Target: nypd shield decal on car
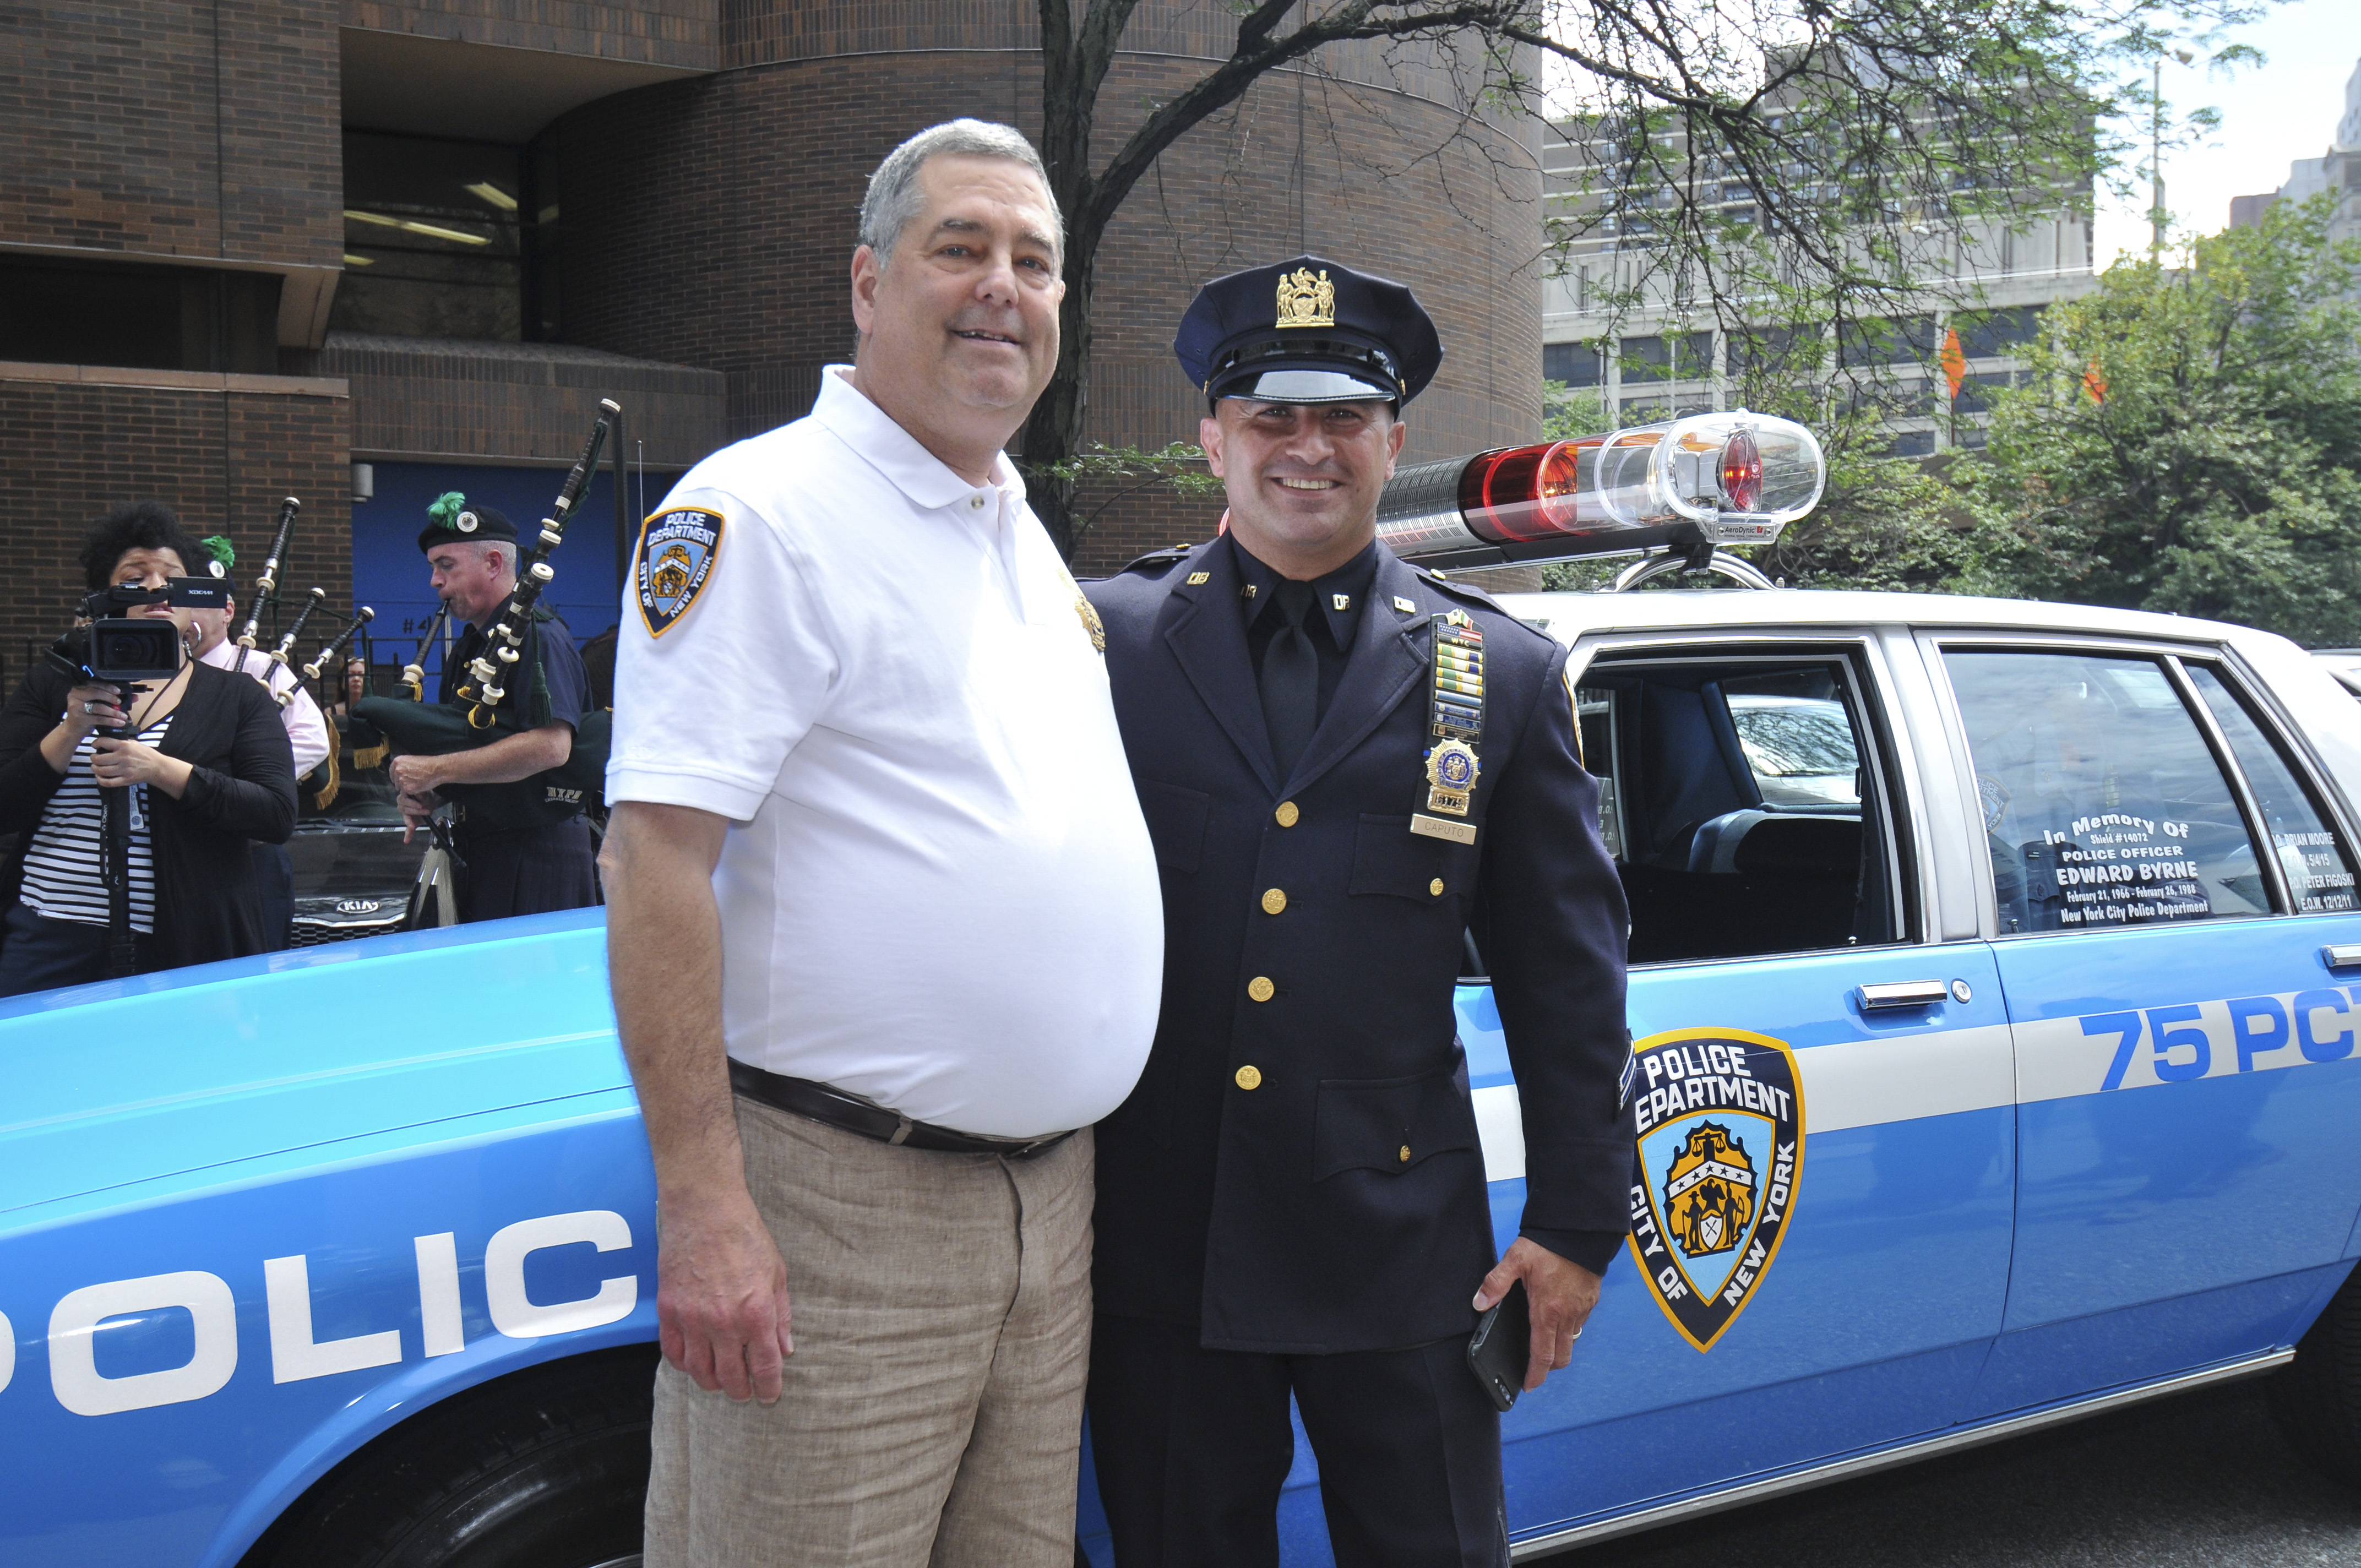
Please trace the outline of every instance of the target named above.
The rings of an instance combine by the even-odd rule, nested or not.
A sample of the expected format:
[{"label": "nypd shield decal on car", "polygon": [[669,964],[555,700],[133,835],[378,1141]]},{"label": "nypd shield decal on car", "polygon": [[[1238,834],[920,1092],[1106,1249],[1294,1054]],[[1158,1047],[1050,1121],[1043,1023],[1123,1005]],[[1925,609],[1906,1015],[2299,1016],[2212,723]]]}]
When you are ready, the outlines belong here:
[{"label": "nypd shield decal on car", "polygon": [[651,516],[644,524],[634,567],[636,592],[645,625],[652,636],[660,637],[685,615],[709,579],[718,556],[725,521],[720,513],[703,508],[679,508]]},{"label": "nypd shield decal on car", "polygon": [[1700,1352],[1708,1351],[1750,1301],[1775,1258],[1794,1201],[1804,1153],[1805,1124],[1799,1071],[1789,1046],[1769,1037],[1730,1028],[1670,1031],[1635,1042],[1632,1103],[1637,1162],[1631,1191],[1631,1250],[1656,1301],[1677,1331]]}]

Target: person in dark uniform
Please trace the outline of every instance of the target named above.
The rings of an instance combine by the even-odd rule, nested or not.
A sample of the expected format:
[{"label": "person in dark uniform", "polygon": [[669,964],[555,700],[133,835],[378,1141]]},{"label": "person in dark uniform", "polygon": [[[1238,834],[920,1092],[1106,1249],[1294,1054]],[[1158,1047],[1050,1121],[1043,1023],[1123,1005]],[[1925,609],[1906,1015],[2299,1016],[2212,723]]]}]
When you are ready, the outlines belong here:
[{"label": "person in dark uniform", "polygon": [[[1207,284],[1182,321],[1174,350],[1212,406],[1201,438],[1229,498],[1229,530],[1209,544],[1154,554],[1086,591],[1104,623],[1115,706],[1160,868],[1168,945],[1159,1032],[1140,1086],[1100,1130],[1090,1410],[1100,1485],[1121,1568],[1251,1568],[1278,1563],[1275,1507],[1291,1459],[1290,1394],[1317,1454],[1332,1542],[1340,1568],[1506,1564],[1498,1414],[1465,1359],[1477,1316],[1521,1279],[1532,1311],[1530,1388],[1565,1366],[1627,1225],[1631,1144],[1622,1128],[1626,904],[1598,829],[1598,789],[1582,766],[1565,651],[1471,588],[1405,565],[1375,541],[1375,507],[1405,439],[1400,412],[1441,362],[1436,330],[1407,288],[1307,256]],[[1492,981],[1521,1099],[1527,1194],[1519,1239],[1496,1264],[1483,1154],[1455,1022],[1454,987],[1471,934]]]},{"label": "person in dark uniform", "polygon": [[[587,699],[584,666],[563,620],[537,609],[501,705],[517,705],[514,730],[479,747],[436,755],[405,754],[392,760],[389,770],[405,818],[414,827],[423,824],[442,801],[435,792],[450,784],[494,784],[523,782],[567,762]],[[466,806],[457,806],[452,821],[453,847],[464,868],[459,880],[459,920],[467,922],[585,906],[597,902],[590,836],[579,816],[555,824],[525,828],[498,828],[469,823]],[[515,528],[502,513],[451,491],[437,500],[418,540],[430,565],[434,591],[467,627],[445,659],[439,699],[449,705],[516,586],[519,543]]]}]

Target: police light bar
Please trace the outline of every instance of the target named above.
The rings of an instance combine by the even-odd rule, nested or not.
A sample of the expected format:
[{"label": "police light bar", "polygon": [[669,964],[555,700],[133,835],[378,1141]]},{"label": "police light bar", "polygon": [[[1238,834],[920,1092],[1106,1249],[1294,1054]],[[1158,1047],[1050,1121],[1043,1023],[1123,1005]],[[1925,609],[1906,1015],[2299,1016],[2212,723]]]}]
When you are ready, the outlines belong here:
[{"label": "police light bar", "polygon": [[1654,547],[1767,543],[1816,504],[1825,485],[1826,463],[1818,443],[1804,425],[1741,410],[1699,414],[1573,440],[1501,449],[1397,470],[1379,500],[1377,535],[1398,555],[1432,565],[1466,566],[1630,554]]}]

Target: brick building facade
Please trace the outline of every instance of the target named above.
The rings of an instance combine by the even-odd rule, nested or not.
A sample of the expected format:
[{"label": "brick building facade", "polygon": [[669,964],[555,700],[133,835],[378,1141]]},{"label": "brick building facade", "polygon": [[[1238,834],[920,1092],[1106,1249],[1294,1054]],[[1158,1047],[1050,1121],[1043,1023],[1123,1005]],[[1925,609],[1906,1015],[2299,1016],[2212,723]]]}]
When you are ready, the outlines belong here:
[{"label": "brick building facade", "polygon": [[[864,176],[888,148],[924,124],[967,114],[1039,130],[1039,60],[1033,0],[933,7],[776,0],[93,0],[37,13],[0,100],[0,490],[21,570],[0,599],[0,649],[52,634],[68,597],[62,546],[107,500],[156,494],[258,555],[282,492],[305,499],[297,581],[377,601],[390,641],[424,595],[404,555],[418,496],[462,487],[511,509],[544,509],[601,394],[626,404],[633,509],[708,450],[805,412],[824,364],[850,356],[846,271]],[[1353,45],[1272,76],[1180,142],[1132,196],[1100,251],[1087,439],[1116,447],[1194,440],[1198,404],[1166,347],[1186,300],[1206,278],[1306,249],[1409,280],[1439,318],[1449,356],[1413,415],[1414,457],[1525,439],[1539,421],[1538,129],[1469,114],[1442,61],[1417,49]],[[1235,21],[1219,9],[1147,0],[1102,96],[1097,154],[1106,157],[1147,110],[1228,54]],[[1149,488],[1087,493],[1078,570],[1108,570],[1139,549],[1208,532],[1215,511]],[[611,620],[612,513],[596,495],[557,563],[587,633]],[[378,499],[353,499],[360,463]]]}]

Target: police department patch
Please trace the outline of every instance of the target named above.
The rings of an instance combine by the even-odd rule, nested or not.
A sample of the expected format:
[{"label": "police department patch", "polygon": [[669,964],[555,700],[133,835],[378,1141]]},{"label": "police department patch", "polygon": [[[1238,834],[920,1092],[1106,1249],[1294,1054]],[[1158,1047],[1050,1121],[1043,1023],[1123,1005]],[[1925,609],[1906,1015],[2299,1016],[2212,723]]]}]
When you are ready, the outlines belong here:
[{"label": "police department patch", "polygon": [[656,513],[645,521],[636,555],[635,584],[644,623],[652,636],[660,637],[686,614],[711,576],[725,524],[721,514],[703,508],[682,508]]},{"label": "police department patch", "polygon": [[1751,1300],[1775,1258],[1795,1199],[1804,1150],[1804,1111],[1799,1074],[1793,1052],[1781,1041],[1735,1029],[1706,1028],[1663,1033],[1635,1042],[1631,1094],[1638,1167],[1631,1192],[1631,1251],[1666,1317],[1695,1348],[1707,1352]]}]

